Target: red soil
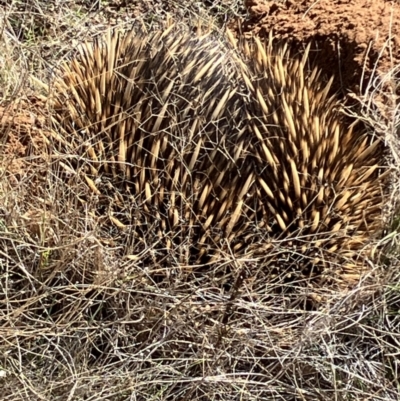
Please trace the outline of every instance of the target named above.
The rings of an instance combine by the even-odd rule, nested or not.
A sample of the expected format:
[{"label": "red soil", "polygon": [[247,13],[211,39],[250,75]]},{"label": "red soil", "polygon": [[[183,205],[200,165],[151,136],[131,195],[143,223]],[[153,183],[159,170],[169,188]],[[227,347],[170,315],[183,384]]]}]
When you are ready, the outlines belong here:
[{"label": "red soil", "polygon": [[317,65],[329,76],[335,75],[335,89],[351,90],[358,94],[363,93],[370,78],[376,73],[382,77],[396,66],[400,69],[400,2],[383,0],[293,0],[281,1],[259,0],[245,0],[245,5],[251,17],[242,24],[241,30],[245,33],[254,33],[260,37],[267,36],[271,29],[276,37],[288,40],[301,48],[311,41],[313,51],[310,55]]}]

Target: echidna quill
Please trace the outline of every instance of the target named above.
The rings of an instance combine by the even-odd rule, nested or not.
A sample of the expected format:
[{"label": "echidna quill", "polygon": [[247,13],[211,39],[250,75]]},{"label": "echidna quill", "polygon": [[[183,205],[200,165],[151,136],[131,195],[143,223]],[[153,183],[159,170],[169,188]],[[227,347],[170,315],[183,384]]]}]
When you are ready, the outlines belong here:
[{"label": "echidna quill", "polygon": [[[119,225],[134,225],[136,253],[144,255],[150,243],[157,252],[151,253],[158,266],[187,265],[233,257],[261,260],[266,269],[270,266],[307,276],[323,273],[327,258],[335,255],[352,261],[367,244],[370,236],[379,230],[382,202],[381,172],[382,146],[379,140],[369,135],[358,126],[348,127],[340,117],[338,100],[328,95],[329,85],[324,85],[316,69],[309,74],[306,66],[307,51],[302,58],[293,56],[285,46],[275,47],[273,41],[245,40],[236,44],[229,35],[222,39],[210,34],[198,36],[172,25],[166,30],[145,34],[135,31],[128,33],[114,32],[81,47],[77,55],[61,67],[54,85],[54,107],[56,119],[61,129],[57,139],[59,149],[86,162],[73,168],[83,167],[86,179],[94,191],[102,193],[100,182],[108,180],[115,189],[116,199],[126,199],[132,207],[129,217],[111,217]],[[349,263],[341,267],[340,274],[356,276],[360,273]]]}]

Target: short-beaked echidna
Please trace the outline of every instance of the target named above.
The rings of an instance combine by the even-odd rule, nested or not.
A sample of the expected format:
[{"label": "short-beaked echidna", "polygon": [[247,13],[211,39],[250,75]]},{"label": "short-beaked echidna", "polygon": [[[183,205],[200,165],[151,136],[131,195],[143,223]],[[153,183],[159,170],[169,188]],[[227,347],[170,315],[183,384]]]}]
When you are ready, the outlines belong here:
[{"label": "short-beaked echidna", "polygon": [[[63,65],[53,87],[55,115],[65,132],[57,138],[65,153],[82,161],[78,166],[85,167],[86,176],[93,188],[95,177],[109,177],[114,187],[130,195],[131,216],[122,222],[135,224],[136,235],[158,249],[170,251],[181,261],[200,257],[214,248],[218,248],[220,239],[232,237],[238,201],[245,198],[252,166],[243,164],[245,157],[244,147],[249,139],[245,122],[245,96],[240,92],[245,90],[234,50],[211,35],[195,36],[183,28],[172,26],[168,29],[147,34],[136,30],[126,34],[116,31],[89,44],[81,46],[77,55],[70,62]],[[122,215],[114,214],[114,221]]]},{"label": "short-beaked echidna", "polygon": [[317,67],[308,72],[309,46],[301,56],[295,56],[286,43],[276,46],[271,34],[266,44],[257,39],[242,41],[239,47],[250,76],[247,85],[252,95],[249,124],[255,146],[251,154],[257,181],[253,187],[263,224],[268,224],[269,237],[273,238],[271,246],[280,256],[273,261],[275,265],[282,268],[309,274],[320,274],[323,270],[317,267],[329,266],[334,269],[325,269],[327,278],[344,277],[348,283],[359,277],[361,261],[368,253],[367,244],[383,227],[382,209],[385,190],[384,179],[390,171],[385,168],[383,141],[364,127],[359,121],[349,122],[342,112],[343,108],[336,96],[329,94],[333,78],[325,84]]},{"label": "short-beaked echidna", "polygon": [[359,276],[352,261],[380,226],[382,191],[379,168],[382,160],[382,143],[356,126],[349,128],[340,116],[338,100],[329,96],[329,84],[325,85],[316,70],[307,73],[307,50],[303,57],[294,56],[286,46],[275,46],[271,38],[267,44],[255,39],[235,42],[229,34],[225,39],[209,34],[201,36],[173,26],[163,31],[146,34],[135,31],[128,33],[114,33],[81,47],[77,56],[62,66],[54,85],[54,106],[56,119],[62,129],[56,139],[66,153],[77,156],[92,187],[99,192],[92,179],[109,179],[119,194],[123,193],[131,205],[131,215],[123,222],[133,224],[136,237],[147,245],[137,248],[138,254],[151,244],[155,249],[159,264],[166,266],[176,263],[185,265],[235,256],[260,261],[265,269],[275,265],[275,270],[309,276],[323,272],[328,260],[349,259],[336,270],[339,275]]}]

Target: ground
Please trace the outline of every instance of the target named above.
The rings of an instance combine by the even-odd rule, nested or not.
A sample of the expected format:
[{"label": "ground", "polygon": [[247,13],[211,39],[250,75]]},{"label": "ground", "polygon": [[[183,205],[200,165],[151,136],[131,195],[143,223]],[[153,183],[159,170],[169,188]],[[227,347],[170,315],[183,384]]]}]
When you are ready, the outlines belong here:
[{"label": "ground", "polygon": [[244,23],[243,31],[255,33],[261,36],[268,35],[271,29],[277,37],[289,40],[296,46],[303,47],[309,40],[313,42],[316,64],[328,75],[334,74],[337,78],[336,86],[339,90],[351,91],[361,95],[365,91],[372,73],[377,72],[382,77],[393,71],[400,61],[400,5],[395,2],[383,0],[366,0],[348,1],[344,0],[300,1],[292,1],[244,0],[251,18]]}]

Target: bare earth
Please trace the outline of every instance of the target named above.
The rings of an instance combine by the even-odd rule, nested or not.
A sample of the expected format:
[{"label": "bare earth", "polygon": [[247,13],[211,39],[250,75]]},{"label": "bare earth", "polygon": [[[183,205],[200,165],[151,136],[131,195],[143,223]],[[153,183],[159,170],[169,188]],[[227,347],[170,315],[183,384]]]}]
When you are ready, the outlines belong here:
[{"label": "bare earth", "polygon": [[363,92],[366,83],[375,69],[381,74],[385,74],[396,65],[400,64],[400,2],[380,0],[309,0],[301,1],[297,0],[279,1],[257,0],[244,0],[250,16],[249,20],[244,22],[242,30],[247,33],[252,32],[262,36],[268,35],[272,29],[276,37],[287,39],[301,46],[309,41],[313,41],[316,52],[315,61],[323,71],[329,75],[335,74],[337,87],[349,89],[355,92]]}]

